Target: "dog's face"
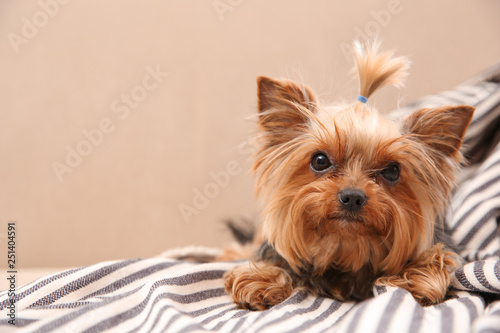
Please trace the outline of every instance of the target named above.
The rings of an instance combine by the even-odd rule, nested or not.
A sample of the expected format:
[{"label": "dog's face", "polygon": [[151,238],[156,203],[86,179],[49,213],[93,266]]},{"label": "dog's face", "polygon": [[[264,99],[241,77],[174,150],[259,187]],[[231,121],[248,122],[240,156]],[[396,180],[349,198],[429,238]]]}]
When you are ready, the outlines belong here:
[{"label": "dog's face", "polygon": [[395,123],[383,117],[374,109],[360,103],[336,107],[326,110],[321,107],[310,89],[290,81],[280,81],[262,77],[258,79],[261,145],[257,151],[254,169],[257,180],[257,192],[261,195],[265,206],[263,236],[291,266],[294,271],[305,265],[312,265],[315,274],[321,274],[331,266],[344,271],[356,271],[369,264],[374,272],[394,273],[432,244],[434,225],[437,216],[443,214],[454,180],[454,172],[461,159],[459,151],[463,136],[473,114],[473,107],[461,106],[418,110],[401,123]]}]

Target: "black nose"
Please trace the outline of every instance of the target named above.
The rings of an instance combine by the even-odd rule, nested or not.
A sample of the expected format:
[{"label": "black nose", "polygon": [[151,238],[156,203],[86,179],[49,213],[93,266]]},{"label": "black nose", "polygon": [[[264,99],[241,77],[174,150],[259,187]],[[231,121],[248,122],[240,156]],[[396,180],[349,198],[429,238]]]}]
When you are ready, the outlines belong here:
[{"label": "black nose", "polygon": [[350,212],[357,212],[366,204],[367,198],[364,192],[360,190],[356,189],[349,188],[344,190],[339,193],[339,201],[344,209]]}]

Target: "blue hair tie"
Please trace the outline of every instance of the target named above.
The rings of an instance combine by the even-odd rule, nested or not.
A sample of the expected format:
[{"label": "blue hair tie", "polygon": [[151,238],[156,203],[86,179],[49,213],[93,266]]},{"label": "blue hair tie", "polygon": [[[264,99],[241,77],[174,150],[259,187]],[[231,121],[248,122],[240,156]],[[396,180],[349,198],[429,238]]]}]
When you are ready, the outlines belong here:
[{"label": "blue hair tie", "polygon": [[368,100],[369,99],[364,96],[360,95],[357,97],[357,99],[358,101],[366,104]]}]

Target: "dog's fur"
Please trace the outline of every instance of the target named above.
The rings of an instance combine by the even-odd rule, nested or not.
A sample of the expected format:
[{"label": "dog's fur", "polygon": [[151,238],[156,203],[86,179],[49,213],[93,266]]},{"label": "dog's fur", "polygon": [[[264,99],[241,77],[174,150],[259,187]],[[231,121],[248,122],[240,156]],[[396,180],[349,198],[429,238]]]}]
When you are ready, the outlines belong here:
[{"label": "dog's fur", "polygon": [[[259,143],[253,168],[256,179],[256,190],[264,205],[260,244],[250,265],[240,266],[225,275],[225,288],[240,307],[255,310],[262,310],[282,302],[298,289],[341,300],[361,300],[370,297],[374,285],[389,285],[407,289],[421,305],[436,304],[444,299],[449,283],[450,275],[460,263],[459,257],[442,243],[435,241],[435,227],[444,217],[457,170],[463,158],[459,150],[474,111],[471,106],[449,106],[417,110],[401,122],[394,122],[384,117],[369,103],[356,103],[323,108],[309,88],[291,81],[258,77]],[[379,88],[388,84],[400,85],[408,67],[408,61],[402,57],[394,57],[392,52],[380,52],[378,42],[354,47],[360,83],[360,94],[368,98]]]}]

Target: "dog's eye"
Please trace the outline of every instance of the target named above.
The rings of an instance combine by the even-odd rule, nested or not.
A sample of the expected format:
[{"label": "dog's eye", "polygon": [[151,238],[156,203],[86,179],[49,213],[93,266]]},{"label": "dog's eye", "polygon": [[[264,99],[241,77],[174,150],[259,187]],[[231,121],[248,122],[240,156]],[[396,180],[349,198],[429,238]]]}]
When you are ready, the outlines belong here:
[{"label": "dog's eye", "polygon": [[383,169],[380,173],[383,177],[386,180],[390,183],[394,184],[399,180],[400,176],[400,169],[399,165],[395,163],[390,163],[387,167]]},{"label": "dog's eye", "polygon": [[316,153],[312,158],[310,164],[313,170],[319,172],[325,171],[327,169],[332,166],[332,164],[327,156],[323,153]]}]

